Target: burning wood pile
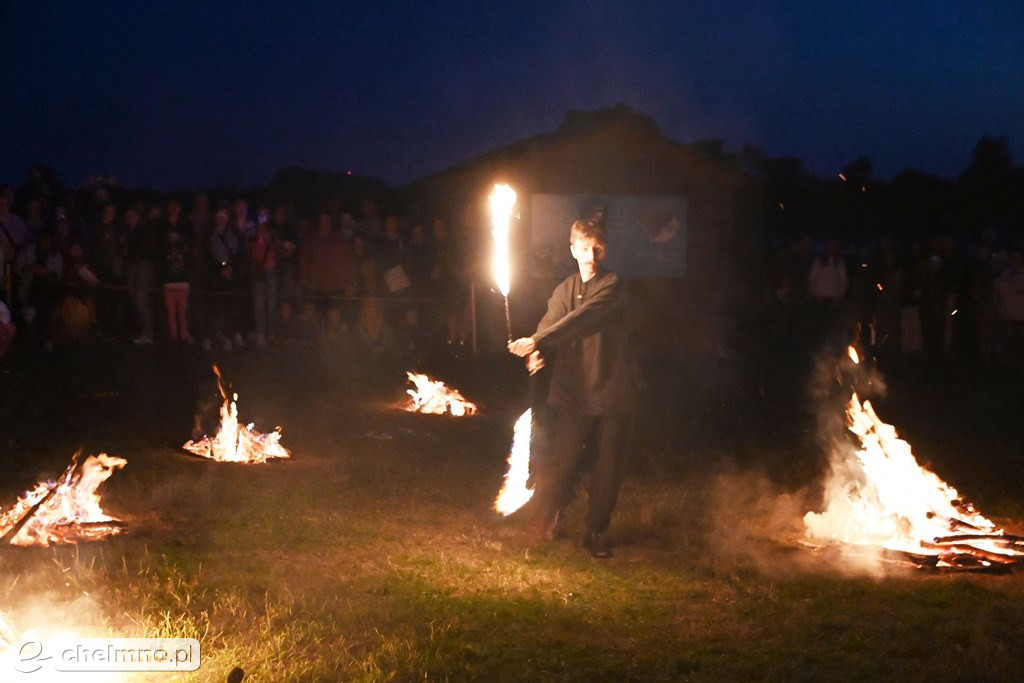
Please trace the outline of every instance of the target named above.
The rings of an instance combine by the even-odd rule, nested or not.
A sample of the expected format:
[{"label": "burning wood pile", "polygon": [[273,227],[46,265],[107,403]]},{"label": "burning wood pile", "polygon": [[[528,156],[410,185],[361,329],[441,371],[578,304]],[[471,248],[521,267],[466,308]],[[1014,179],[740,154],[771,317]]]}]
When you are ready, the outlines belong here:
[{"label": "burning wood pile", "polygon": [[[1024,567],[1024,536],[1011,535],[983,516],[954,489],[935,474],[921,467],[912,453],[910,444],[898,437],[895,428],[880,419],[868,400],[862,403],[855,392],[847,405],[846,415],[849,432],[856,436],[857,445],[848,452],[838,448],[834,454],[830,475],[825,484],[825,508],[821,513],[809,512],[804,518],[806,534],[812,542],[837,543],[877,557],[879,561],[920,568],[926,567],[949,570],[1014,570]],[[856,365],[860,359],[851,347],[850,357]]]},{"label": "burning wood pile", "polygon": [[457,390],[448,388],[442,381],[435,380],[425,374],[407,371],[407,377],[415,388],[406,390],[410,398],[401,407],[410,412],[430,414],[448,414],[459,417],[475,415],[478,411],[477,405],[469,401]]},{"label": "burning wood pile", "polygon": [[216,375],[218,388],[223,399],[220,411],[220,421],[217,433],[212,437],[204,436],[198,440],[190,440],[181,446],[185,450],[199,456],[222,462],[265,463],[272,459],[291,457],[291,452],[280,444],[281,432],[279,427],[270,433],[264,434],[255,430],[253,424],[241,424],[238,419],[237,405],[238,393],[232,393],[230,397],[224,387],[219,369],[214,364],[213,369]]},{"label": "burning wood pile", "polygon": [[100,505],[100,497],[95,490],[117,470],[125,467],[127,460],[102,453],[82,460],[79,452],[73,456],[71,464],[56,481],[39,483],[32,489],[22,494],[13,506],[0,514],[0,542],[21,546],[47,546],[51,544],[70,544],[82,541],[99,540],[118,533],[124,528],[122,522],[104,513]]}]

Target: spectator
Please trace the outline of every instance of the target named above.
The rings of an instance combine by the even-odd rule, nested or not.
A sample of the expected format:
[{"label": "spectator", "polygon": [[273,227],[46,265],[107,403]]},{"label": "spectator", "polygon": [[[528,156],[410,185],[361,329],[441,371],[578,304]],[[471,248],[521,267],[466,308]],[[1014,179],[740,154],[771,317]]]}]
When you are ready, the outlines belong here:
[{"label": "spectator", "polygon": [[[214,336],[219,336],[224,350],[229,351],[235,346],[240,348],[243,344],[240,328],[240,301],[239,294],[243,291],[244,281],[242,270],[246,261],[240,236],[230,226],[230,214],[226,208],[221,208],[215,213],[213,230],[210,236],[208,244],[210,258],[209,269],[209,288],[212,294],[209,301],[211,317],[207,333]],[[206,338],[203,345],[207,351],[210,347],[210,339]]]},{"label": "spectator", "polygon": [[191,274],[189,268],[191,262],[188,244],[181,231],[181,226],[169,222],[163,240],[161,270],[168,331],[171,342],[175,344],[179,342],[191,345],[194,341],[189,329],[188,304]]},{"label": "spectator", "polygon": [[125,213],[125,272],[140,333],[132,339],[135,344],[153,344],[154,325],[155,279],[155,265],[157,250],[156,228],[149,221],[141,222],[139,208],[131,207]]},{"label": "spectator", "polygon": [[255,235],[251,238],[248,251],[249,261],[248,271],[253,308],[256,346],[265,347],[272,330],[272,324],[277,310],[278,282],[277,260],[278,246],[269,225],[269,220],[266,210],[260,210]]},{"label": "spectator", "polygon": [[836,240],[829,240],[826,245],[826,250],[824,254],[816,259],[811,266],[808,278],[808,285],[810,296],[819,301],[839,302],[846,294],[848,289],[848,282],[846,264],[840,253],[839,244]]},{"label": "spectator", "polygon": [[1018,365],[1024,358],[1024,253],[1019,248],[1011,250],[1008,266],[997,279],[994,286],[999,328],[997,334],[997,360],[1002,363]]},{"label": "spectator", "polygon": [[0,188],[0,270],[13,267],[21,250],[32,243],[33,239],[26,224],[21,217],[11,212],[14,196],[13,192],[9,187]]},{"label": "spectator", "polygon": [[125,246],[123,230],[117,220],[117,208],[112,204],[105,204],[101,210],[100,219],[92,231],[92,242],[87,249],[91,257],[92,270],[99,280],[99,286],[96,297],[96,313],[101,335],[107,340],[121,335],[124,331],[125,315],[128,305],[121,287],[124,283],[124,250]]},{"label": "spectator", "polygon": [[[309,295],[324,297],[351,296],[356,283],[355,262],[351,247],[341,234],[333,230],[330,215],[324,212],[319,215],[316,231],[303,238],[303,246],[300,256],[300,275],[303,289]],[[326,309],[326,301],[322,306]]]},{"label": "spectator", "polygon": [[275,258],[277,263],[279,286],[279,295],[284,299],[294,301],[298,300],[300,294],[299,275],[299,234],[289,215],[288,207],[284,204],[278,203],[274,208],[271,217],[270,232],[276,248]]},{"label": "spectator", "polygon": [[57,302],[59,293],[58,284],[64,269],[63,255],[54,247],[51,234],[44,232],[37,237],[36,241],[20,251],[16,268],[19,278],[19,299],[22,309],[22,313],[31,335],[35,340],[48,345],[48,323]]},{"label": "spectator", "polygon": [[0,299],[0,360],[1,362],[13,343],[16,329],[13,323],[10,311],[4,302]]}]

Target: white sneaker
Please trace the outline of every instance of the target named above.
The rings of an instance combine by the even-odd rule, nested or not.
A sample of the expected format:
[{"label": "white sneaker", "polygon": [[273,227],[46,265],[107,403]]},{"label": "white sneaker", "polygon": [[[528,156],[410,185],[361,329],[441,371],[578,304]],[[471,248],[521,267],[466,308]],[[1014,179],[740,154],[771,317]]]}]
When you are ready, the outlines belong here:
[{"label": "white sneaker", "polygon": [[142,334],[132,339],[133,343],[140,345],[147,345],[153,343],[153,339],[148,335]]}]

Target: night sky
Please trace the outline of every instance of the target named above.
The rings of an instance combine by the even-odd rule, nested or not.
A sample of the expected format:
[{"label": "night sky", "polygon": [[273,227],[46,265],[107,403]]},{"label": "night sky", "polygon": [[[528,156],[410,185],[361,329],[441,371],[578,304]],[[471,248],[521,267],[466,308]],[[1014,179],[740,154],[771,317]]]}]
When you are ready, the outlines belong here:
[{"label": "night sky", "polygon": [[1024,161],[1024,2],[686,2],[674,0],[535,2],[159,2],[6,0],[0,8],[0,132],[0,182],[19,183],[33,160],[45,163],[73,186],[92,173],[117,174],[125,185],[164,188],[262,184],[284,165],[350,171],[379,177],[398,185],[525,137],[555,130],[568,110],[592,110],[622,103],[653,116],[666,136],[681,142],[722,137],[733,152],[749,141],[771,156],[799,156],[812,173],[829,177],[860,154],[872,159],[876,177],[888,178],[909,166],[951,178],[965,167],[980,135],[1008,136],[1017,163]]}]

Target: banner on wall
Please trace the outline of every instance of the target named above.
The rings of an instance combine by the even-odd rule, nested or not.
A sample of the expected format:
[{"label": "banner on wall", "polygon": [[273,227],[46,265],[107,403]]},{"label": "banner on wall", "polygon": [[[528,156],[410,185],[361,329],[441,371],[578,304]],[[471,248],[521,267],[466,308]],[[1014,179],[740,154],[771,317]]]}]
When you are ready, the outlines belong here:
[{"label": "banner on wall", "polygon": [[687,221],[688,199],[678,196],[569,195],[535,194],[531,197],[530,223],[531,227],[530,254],[531,276],[541,278],[562,278],[575,271],[575,264],[569,251],[569,229],[574,220],[593,220],[602,223],[607,230],[609,245],[605,265],[623,278],[683,278],[686,273]]}]

